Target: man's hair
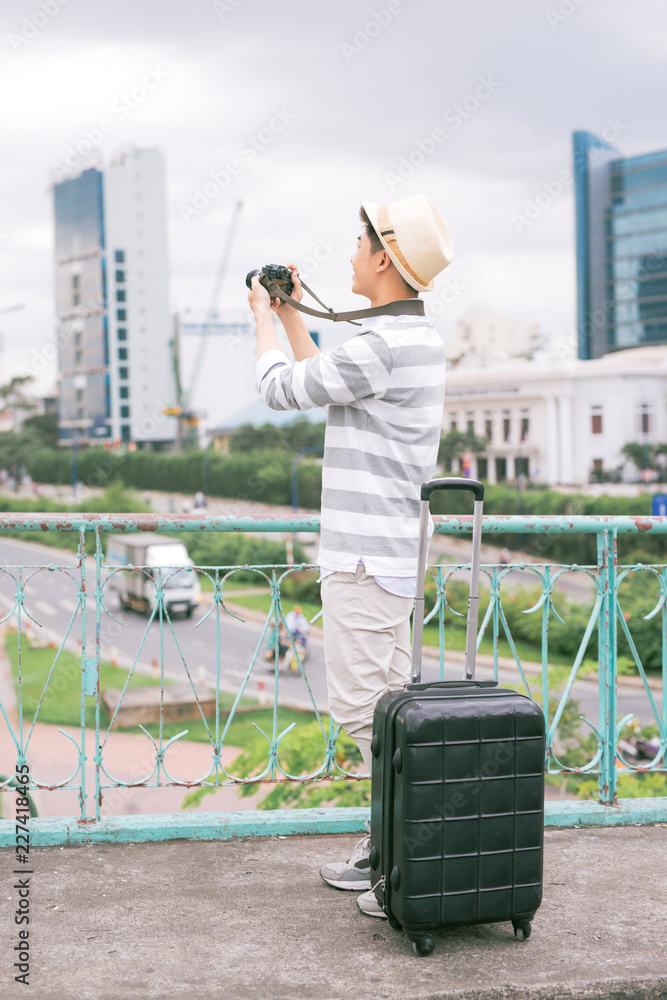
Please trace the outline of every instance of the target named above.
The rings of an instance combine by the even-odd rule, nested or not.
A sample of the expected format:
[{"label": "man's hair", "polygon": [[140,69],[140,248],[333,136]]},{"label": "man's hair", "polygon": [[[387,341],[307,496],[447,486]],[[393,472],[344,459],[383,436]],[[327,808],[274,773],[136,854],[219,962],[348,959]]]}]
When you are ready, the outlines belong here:
[{"label": "man's hair", "polygon": [[[359,213],[360,221],[364,224],[366,235],[369,237],[371,253],[376,253],[382,251],[387,252],[382,243],[362,204]],[[404,284],[407,291],[414,296],[418,295],[418,291],[398,272]]]}]

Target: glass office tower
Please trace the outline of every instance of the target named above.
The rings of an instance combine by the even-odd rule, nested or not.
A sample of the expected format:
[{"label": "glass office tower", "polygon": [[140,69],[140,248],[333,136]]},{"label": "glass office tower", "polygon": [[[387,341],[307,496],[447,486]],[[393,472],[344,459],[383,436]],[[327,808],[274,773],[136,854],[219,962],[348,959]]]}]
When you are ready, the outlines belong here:
[{"label": "glass office tower", "polygon": [[615,350],[667,342],[667,150],[626,158],[621,157],[614,147],[588,132],[575,132],[573,138],[576,220],[578,354],[581,359],[596,358]]},{"label": "glass office tower", "polygon": [[60,372],[58,400],[60,440],[104,440],[110,437],[109,408],[109,388],[103,205],[103,180],[101,171],[93,168],[54,186],[56,278],[56,295],[58,322],[59,368]]}]

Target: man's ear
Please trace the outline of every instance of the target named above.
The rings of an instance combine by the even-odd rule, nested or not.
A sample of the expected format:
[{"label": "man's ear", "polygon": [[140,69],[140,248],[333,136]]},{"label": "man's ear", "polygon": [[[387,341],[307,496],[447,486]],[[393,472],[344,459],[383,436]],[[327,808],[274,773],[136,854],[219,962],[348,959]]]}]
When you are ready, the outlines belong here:
[{"label": "man's ear", "polygon": [[388,270],[393,263],[387,252],[383,249],[382,255],[376,267],[376,272],[384,271]]}]

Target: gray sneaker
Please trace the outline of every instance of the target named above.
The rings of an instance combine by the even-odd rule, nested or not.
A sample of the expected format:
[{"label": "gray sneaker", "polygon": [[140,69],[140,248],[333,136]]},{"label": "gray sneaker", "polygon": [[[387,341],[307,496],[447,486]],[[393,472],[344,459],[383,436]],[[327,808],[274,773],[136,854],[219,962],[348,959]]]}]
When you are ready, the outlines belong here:
[{"label": "gray sneaker", "polygon": [[370,890],[358,897],[357,904],[360,910],[365,916],[378,917],[383,919],[387,919],[387,915],[382,908],[376,899],[374,891]]},{"label": "gray sneaker", "polygon": [[346,862],[338,862],[327,864],[320,869],[320,874],[324,881],[335,888],[346,890],[363,891],[371,889],[369,856],[370,852],[370,836],[365,836],[356,844],[352,857]]}]

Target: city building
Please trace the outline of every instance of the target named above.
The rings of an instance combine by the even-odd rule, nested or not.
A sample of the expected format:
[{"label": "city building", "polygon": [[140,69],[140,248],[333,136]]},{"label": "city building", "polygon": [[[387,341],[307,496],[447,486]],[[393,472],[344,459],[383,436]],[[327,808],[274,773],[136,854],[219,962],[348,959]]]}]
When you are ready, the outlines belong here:
[{"label": "city building", "polygon": [[625,158],[608,142],[586,131],[576,131],[573,136],[576,225],[577,302],[578,352],[579,359],[594,359],[614,350],[667,342],[667,150]]},{"label": "city building", "polygon": [[456,323],[455,334],[445,345],[448,359],[454,360],[473,352],[487,352],[491,354],[498,352],[511,356],[528,355],[537,347],[540,339],[537,321],[530,320],[511,320],[483,308],[472,308],[466,314],[464,318]]},{"label": "city building", "polygon": [[[613,353],[599,359],[560,361],[555,354],[550,364],[514,360],[492,368],[463,365],[447,370],[443,430],[471,431],[488,442],[484,454],[468,456],[471,477],[490,483],[529,480],[542,484],[582,486],[622,467],[621,449],[628,443],[656,444],[667,440],[667,346],[653,346]],[[637,471],[627,465],[621,474],[626,479],[635,479]]]},{"label": "city building", "polygon": [[174,379],[169,342],[171,338],[164,165],[162,153],[154,148],[134,146],[123,151],[103,169],[92,168],[54,185],[56,281],[59,357],[58,405],[60,442],[101,443],[124,441],[160,448],[172,446],[176,435],[176,419],[165,415],[162,410],[175,402]]}]

